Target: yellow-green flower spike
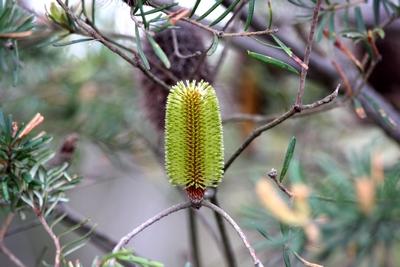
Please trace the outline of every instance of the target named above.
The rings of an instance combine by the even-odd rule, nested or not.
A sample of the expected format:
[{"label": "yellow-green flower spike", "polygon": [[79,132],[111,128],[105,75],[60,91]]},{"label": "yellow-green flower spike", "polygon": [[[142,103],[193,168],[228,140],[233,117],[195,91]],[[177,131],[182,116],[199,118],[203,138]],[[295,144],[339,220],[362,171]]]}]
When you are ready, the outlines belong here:
[{"label": "yellow-green flower spike", "polygon": [[166,170],[172,184],[184,186],[190,200],[194,203],[200,203],[203,198],[206,187],[216,187],[221,180],[223,175],[223,138],[219,104],[213,87],[207,83],[202,81],[198,83],[186,81],[186,83],[180,82],[173,86],[168,96],[166,109],[165,142],[166,151],[165,156]]}]

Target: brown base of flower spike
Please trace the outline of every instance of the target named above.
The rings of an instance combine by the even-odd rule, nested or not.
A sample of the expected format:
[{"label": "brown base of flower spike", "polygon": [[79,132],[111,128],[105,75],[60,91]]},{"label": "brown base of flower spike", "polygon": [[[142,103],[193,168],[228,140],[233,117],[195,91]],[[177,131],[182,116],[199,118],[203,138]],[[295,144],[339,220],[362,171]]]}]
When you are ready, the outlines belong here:
[{"label": "brown base of flower spike", "polygon": [[198,209],[201,207],[201,203],[204,197],[205,189],[204,189],[200,187],[190,186],[185,188],[187,195],[189,199],[193,205],[193,207]]}]

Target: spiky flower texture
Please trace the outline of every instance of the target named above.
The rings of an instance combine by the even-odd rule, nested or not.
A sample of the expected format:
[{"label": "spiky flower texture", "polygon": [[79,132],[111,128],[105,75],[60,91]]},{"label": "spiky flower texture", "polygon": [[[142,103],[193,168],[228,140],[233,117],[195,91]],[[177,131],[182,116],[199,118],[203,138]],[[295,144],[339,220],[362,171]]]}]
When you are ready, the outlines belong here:
[{"label": "spiky flower texture", "polygon": [[219,104],[213,87],[206,82],[186,81],[186,83],[180,82],[173,86],[168,96],[166,110],[165,139],[165,145],[166,149],[165,156],[166,168],[170,181],[174,185],[179,185],[184,187],[190,200],[194,203],[199,203],[202,201],[206,187],[216,187],[221,180],[223,175],[223,138]]}]

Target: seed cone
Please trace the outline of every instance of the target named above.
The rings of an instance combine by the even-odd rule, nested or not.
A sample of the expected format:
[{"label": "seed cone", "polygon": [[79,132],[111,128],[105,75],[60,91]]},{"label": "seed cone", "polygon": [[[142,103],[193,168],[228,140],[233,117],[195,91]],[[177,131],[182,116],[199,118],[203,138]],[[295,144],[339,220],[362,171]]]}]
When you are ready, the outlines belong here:
[{"label": "seed cone", "polygon": [[[202,56],[197,56],[186,58],[179,57],[175,52],[173,42],[173,34],[171,29],[167,29],[155,34],[154,38],[165,53],[171,63],[170,69],[166,69],[154,52],[151,46],[145,37],[143,40],[143,46],[144,52],[150,63],[150,71],[156,76],[162,80],[167,84],[172,86],[177,83],[167,74],[173,74],[179,80],[203,80],[207,81],[209,71],[209,67],[206,61],[197,69]],[[157,84],[144,75],[141,75],[141,80],[142,98],[147,116],[160,134],[163,132],[165,119],[165,108],[168,92]],[[174,29],[180,54],[185,55],[189,55],[199,51],[204,51],[205,49],[202,38],[195,27],[182,23],[177,23],[178,28]]]},{"label": "seed cone", "polygon": [[177,185],[184,186],[190,200],[194,203],[200,203],[203,198],[206,187],[216,187],[221,180],[223,175],[223,139],[219,105],[214,89],[208,83],[204,82],[197,83],[194,81],[190,83],[187,81],[186,83],[180,82],[175,86],[173,86],[167,99],[165,134],[165,144],[166,150],[165,154],[166,170],[172,184]]}]

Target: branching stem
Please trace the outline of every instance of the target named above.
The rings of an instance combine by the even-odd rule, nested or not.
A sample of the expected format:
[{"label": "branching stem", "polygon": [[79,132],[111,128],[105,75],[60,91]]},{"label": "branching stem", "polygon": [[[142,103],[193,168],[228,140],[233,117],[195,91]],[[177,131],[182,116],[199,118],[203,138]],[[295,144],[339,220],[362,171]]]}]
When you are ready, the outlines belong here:
[{"label": "branching stem", "polygon": [[[192,202],[188,201],[187,202],[183,202],[170,207],[154,216],[143,223],[121,238],[117,245],[113,248],[113,253],[117,252],[124,246],[134,237],[148,227],[165,217],[183,209],[194,207]],[[256,255],[254,248],[250,244],[247,239],[247,238],[239,226],[224,210],[217,206],[207,201],[203,200],[199,205],[204,206],[216,212],[222,216],[236,231],[246,247],[247,248],[254,263],[255,267],[263,267],[261,262]],[[196,202],[196,209],[198,206]]]}]

